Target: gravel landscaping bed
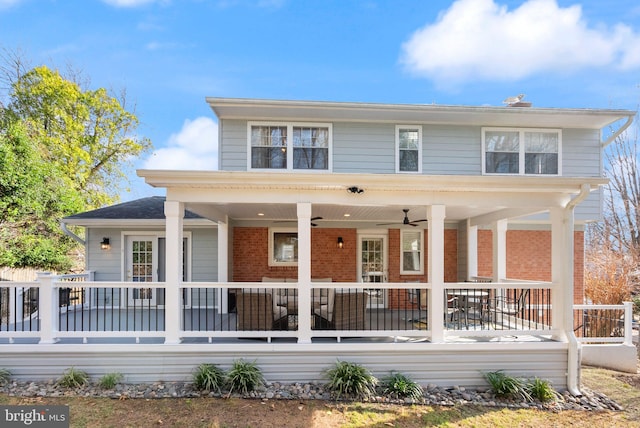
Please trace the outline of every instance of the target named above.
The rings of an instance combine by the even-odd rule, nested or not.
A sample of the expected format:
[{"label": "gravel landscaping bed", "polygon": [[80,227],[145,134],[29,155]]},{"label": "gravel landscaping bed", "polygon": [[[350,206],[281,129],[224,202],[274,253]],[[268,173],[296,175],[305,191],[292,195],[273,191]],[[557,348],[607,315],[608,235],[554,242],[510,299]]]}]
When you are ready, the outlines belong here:
[{"label": "gravel landscaping bed", "polygon": [[[550,403],[510,401],[495,397],[489,390],[469,389],[462,387],[454,387],[444,388],[429,384],[425,389],[422,400],[402,399],[381,395],[369,398],[367,402],[402,404],[420,404],[446,406],[466,404],[497,407],[537,409],[556,411],[567,410],[580,410],[593,411],[612,410],[616,411],[623,410],[621,406],[603,394],[583,388],[581,396],[574,396],[565,391],[559,400]],[[194,389],[193,384],[188,382],[158,382],[150,384],[119,384],[114,389],[106,390],[94,384],[73,388],[60,387],[55,381],[43,382],[23,382],[11,381],[0,388],[0,393],[13,397],[66,397],[70,396],[89,397],[101,397],[121,400],[128,399],[194,398],[199,397],[229,397],[228,392],[205,392]],[[231,393],[230,397],[265,400],[323,400],[330,401],[335,398],[320,383],[290,384],[267,382],[265,386],[247,395]]]}]

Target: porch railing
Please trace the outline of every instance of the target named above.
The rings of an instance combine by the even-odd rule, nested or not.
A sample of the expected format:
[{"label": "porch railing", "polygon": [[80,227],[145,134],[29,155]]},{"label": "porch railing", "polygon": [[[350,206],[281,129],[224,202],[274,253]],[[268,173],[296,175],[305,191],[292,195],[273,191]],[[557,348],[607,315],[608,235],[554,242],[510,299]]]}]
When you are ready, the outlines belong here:
[{"label": "porch railing", "polygon": [[579,341],[583,343],[621,343],[627,345],[632,345],[633,323],[633,302],[625,302],[620,305],[574,305],[574,331]]},{"label": "porch railing", "polygon": [[461,283],[447,283],[444,295],[447,318],[445,325],[445,334],[450,336],[469,335],[479,336],[492,335],[498,336],[511,335],[553,335],[552,318],[552,284],[548,282],[510,280],[498,283],[492,283],[484,280]]},{"label": "porch railing", "polygon": [[[445,336],[552,335],[551,305],[552,285],[546,282],[510,281],[497,283],[483,282],[446,283],[437,295],[444,298],[442,305],[434,305],[431,283],[354,283],[312,282],[307,295],[302,295],[296,283],[230,282],[199,282],[181,283],[179,292],[169,292],[165,283],[113,282],[94,282],[91,275],[45,276],[40,281],[24,283],[0,283],[0,337],[12,341],[16,338],[39,338],[44,343],[50,343],[62,338],[79,338],[86,342],[91,338],[166,338],[172,334],[185,338],[204,338],[210,341],[234,338],[300,338],[305,334],[310,338],[380,337],[396,339],[403,337],[431,339],[434,321]],[[443,314],[431,318],[429,309],[441,306]],[[180,304],[166,304],[169,295],[179,296]]]}]

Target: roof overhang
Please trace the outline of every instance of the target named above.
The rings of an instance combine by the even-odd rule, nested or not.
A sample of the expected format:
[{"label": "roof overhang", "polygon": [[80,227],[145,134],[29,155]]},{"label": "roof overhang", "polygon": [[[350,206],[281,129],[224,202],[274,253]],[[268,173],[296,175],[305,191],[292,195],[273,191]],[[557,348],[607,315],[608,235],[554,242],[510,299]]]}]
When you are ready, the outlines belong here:
[{"label": "roof overhang", "polygon": [[[89,219],[83,218],[66,218],[60,221],[67,225],[90,227],[119,228],[125,227],[130,228],[146,229],[151,228],[164,228],[166,223],[164,219],[116,219],[94,218]],[[191,227],[195,228],[202,227],[215,227],[216,223],[210,220],[204,218],[200,219],[185,219],[183,220],[185,227]]]},{"label": "roof overhang", "polygon": [[502,218],[517,218],[547,211],[552,207],[564,207],[585,189],[591,192],[608,182],[605,178],[584,178],[496,176],[462,176],[458,175],[436,176],[392,174],[331,174],[222,171],[175,171],[139,170],[138,174],[152,187],[167,188],[167,200],[183,201],[188,209],[212,220],[225,222],[226,217],[238,220],[284,220],[297,218],[296,205],[301,202],[312,203],[314,216],[322,216],[326,225],[328,221],[344,221],[343,215],[350,214],[350,221],[367,221],[372,223],[394,220],[403,207],[411,209],[414,216],[425,212],[424,207],[431,205],[443,205],[447,207],[447,220],[482,219],[498,215]]},{"label": "roof overhang", "polygon": [[635,116],[636,111],[611,109],[578,109],[554,108],[475,106],[459,106],[428,104],[387,104],[340,102],[272,100],[255,99],[206,97],[206,101],[219,119],[265,120],[282,121],[314,121],[412,123],[471,126],[525,127],[602,129],[620,120]]},{"label": "roof overhang", "polygon": [[231,190],[289,190],[339,190],[347,191],[351,187],[355,186],[368,191],[413,192],[528,192],[579,194],[582,184],[588,184],[593,190],[608,183],[608,179],[593,177],[573,177],[569,178],[552,176],[511,176],[435,175],[381,174],[361,174],[339,173],[321,174],[305,173],[224,171],[151,170],[150,170],[137,170],[138,176],[144,178],[146,183],[156,188],[193,188]]}]

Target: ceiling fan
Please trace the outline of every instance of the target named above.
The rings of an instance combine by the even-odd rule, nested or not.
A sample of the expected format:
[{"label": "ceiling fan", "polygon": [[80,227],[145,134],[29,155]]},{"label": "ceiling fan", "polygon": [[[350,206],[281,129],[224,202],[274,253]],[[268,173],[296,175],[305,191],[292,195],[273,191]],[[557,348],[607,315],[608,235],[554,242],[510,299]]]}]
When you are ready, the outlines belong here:
[{"label": "ceiling fan", "polygon": [[[320,216],[316,216],[318,217],[313,217],[310,219],[311,223],[310,223],[312,227],[314,227],[318,226],[318,224],[313,222],[318,220],[322,220],[324,218]],[[298,222],[295,220],[281,220],[277,221],[274,221],[274,223],[289,223]]]},{"label": "ceiling fan", "polygon": [[402,225],[409,225],[414,227],[418,226],[419,221],[420,222],[424,222],[428,221],[427,219],[423,219],[410,221],[408,217],[408,215],[409,209],[403,209],[404,214],[404,218],[402,222],[396,223],[383,223],[377,224],[378,226],[389,225],[393,225],[397,224]]}]

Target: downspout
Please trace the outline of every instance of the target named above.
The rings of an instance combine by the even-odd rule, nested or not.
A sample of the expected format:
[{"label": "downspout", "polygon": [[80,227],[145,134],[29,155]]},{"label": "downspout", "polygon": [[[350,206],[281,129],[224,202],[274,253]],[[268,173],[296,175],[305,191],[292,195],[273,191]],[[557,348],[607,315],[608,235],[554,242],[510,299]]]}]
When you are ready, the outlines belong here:
[{"label": "downspout", "polygon": [[[573,299],[574,293],[573,270],[576,261],[572,262],[571,277],[572,288],[565,287],[565,293],[570,295],[564,297],[565,305],[564,318],[565,333],[569,344],[568,355],[568,362],[567,385],[569,392],[575,396],[581,395],[579,384],[580,362],[581,358],[580,356],[581,348],[573,330]],[[568,202],[564,209],[564,220],[570,219],[571,223],[571,233],[574,233],[573,216],[573,209],[580,203],[590,194],[591,188],[590,184],[582,184],[580,191],[577,195]],[[572,253],[575,251],[571,248]]]},{"label": "downspout", "polygon": [[64,221],[60,221],[60,226],[62,230],[65,234],[66,235],[70,237],[77,242],[84,246],[86,241],[79,237],[68,229],[66,224]]},{"label": "downspout", "polygon": [[631,116],[627,116],[627,120],[615,133],[611,135],[608,139],[601,143],[601,148],[604,149],[610,144],[631,125],[635,116],[636,115],[629,115]]}]

